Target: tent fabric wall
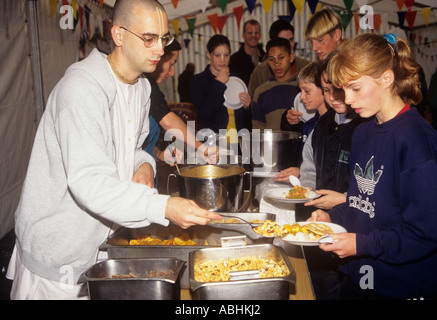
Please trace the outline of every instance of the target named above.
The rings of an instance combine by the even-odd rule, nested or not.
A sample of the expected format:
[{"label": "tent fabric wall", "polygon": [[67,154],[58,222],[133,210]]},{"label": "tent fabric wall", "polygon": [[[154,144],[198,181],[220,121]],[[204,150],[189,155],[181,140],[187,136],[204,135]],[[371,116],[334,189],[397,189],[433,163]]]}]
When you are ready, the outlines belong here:
[{"label": "tent fabric wall", "polygon": [[0,40],[1,44],[0,49],[0,69],[2,73],[0,83],[0,135],[1,139],[0,152],[0,239],[14,227],[14,212],[19,200],[22,183],[26,173],[28,161],[36,128],[36,108],[34,104],[32,70],[31,61],[29,55],[30,51],[29,32],[26,20],[26,1],[10,1],[0,2]]}]

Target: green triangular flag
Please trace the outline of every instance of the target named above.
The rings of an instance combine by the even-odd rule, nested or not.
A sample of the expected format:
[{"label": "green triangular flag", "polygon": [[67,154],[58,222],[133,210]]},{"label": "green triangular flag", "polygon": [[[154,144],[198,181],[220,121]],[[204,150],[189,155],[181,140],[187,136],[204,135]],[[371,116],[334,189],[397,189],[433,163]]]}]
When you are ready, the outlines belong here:
[{"label": "green triangular flag", "polygon": [[227,5],[228,4],[228,0],[218,0],[219,5],[222,11],[222,13],[224,13]]}]

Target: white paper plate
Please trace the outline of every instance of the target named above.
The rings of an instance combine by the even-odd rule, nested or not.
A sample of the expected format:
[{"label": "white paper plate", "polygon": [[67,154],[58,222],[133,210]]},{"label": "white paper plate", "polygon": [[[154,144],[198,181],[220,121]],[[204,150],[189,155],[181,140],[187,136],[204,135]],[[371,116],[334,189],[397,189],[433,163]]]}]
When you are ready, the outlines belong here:
[{"label": "white paper plate", "polygon": [[304,123],[314,117],[316,110],[312,111],[308,111],[303,103],[301,99],[301,93],[298,93],[295,98],[294,103],[294,110],[300,112],[304,113],[303,114],[300,118]]},{"label": "white paper plate", "polygon": [[[301,241],[303,240],[299,240],[295,239],[298,237],[289,234],[281,239],[283,240],[283,241],[291,244],[305,246],[319,246],[320,244],[317,240],[311,241],[312,240]],[[317,223],[324,224],[332,228],[332,229],[334,233],[338,233],[347,232],[347,230],[343,227],[337,224],[325,222],[315,222]],[[297,222],[298,224],[302,226],[312,222]]]},{"label": "white paper plate", "polygon": [[243,92],[247,92],[247,88],[245,84],[242,80],[237,77],[231,76],[226,84],[227,88],[224,94],[225,101],[224,105],[229,108],[234,109],[238,109],[242,107],[244,105],[240,102],[239,95],[239,94]]}]

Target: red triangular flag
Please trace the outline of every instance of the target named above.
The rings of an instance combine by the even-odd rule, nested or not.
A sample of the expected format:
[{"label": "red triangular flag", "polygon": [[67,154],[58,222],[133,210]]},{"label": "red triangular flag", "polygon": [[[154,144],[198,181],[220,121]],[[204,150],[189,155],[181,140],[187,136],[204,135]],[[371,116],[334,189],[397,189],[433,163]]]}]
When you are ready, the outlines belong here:
[{"label": "red triangular flag", "polygon": [[99,0],[100,7],[103,7],[104,1],[105,0]]},{"label": "red triangular flag", "polygon": [[409,26],[410,30],[413,29],[414,24],[417,12],[418,11],[407,11],[405,17]]},{"label": "red triangular flag", "polygon": [[399,9],[399,11],[402,11],[402,8],[404,4],[404,0],[396,0],[397,5]]},{"label": "red triangular flag", "polygon": [[171,0],[172,4],[173,4],[174,8],[177,8],[178,2],[178,0]]},{"label": "red triangular flag", "polygon": [[242,4],[241,6],[235,7],[233,9],[234,14],[237,24],[239,30],[240,28],[240,24],[243,13],[244,7]]},{"label": "red triangular flag", "polygon": [[374,30],[375,28],[376,32],[379,32],[379,29],[382,21],[381,18],[381,14],[374,14]]},{"label": "red triangular flag", "polygon": [[228,16],[218,16],[218,21],[217,26],[219,30],[220,33],[222,33],[224,26],[227,20]]},{"label": "red triangular flag", "polygon": [[416,0],[404,0],[405,5],[408,11],[410,11],[415,1]]},{"label": "red triangular flag", "polygon": [[217,33],[218,16],[218,14],[216,13],[214,14],[212,14],[207,16],[211,26],[213,29],[215,34],[216,33]]}]

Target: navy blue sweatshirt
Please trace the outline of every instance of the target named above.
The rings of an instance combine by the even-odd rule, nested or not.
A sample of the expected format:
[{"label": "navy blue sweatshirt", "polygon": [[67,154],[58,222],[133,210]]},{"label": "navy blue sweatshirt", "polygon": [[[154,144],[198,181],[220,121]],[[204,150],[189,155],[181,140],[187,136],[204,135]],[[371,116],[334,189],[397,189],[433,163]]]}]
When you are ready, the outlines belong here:
[{"label": "navy blue sweatshirt", "polygon": [[407,298],[437,296],[437,133],[414,108],[382,124],[377,124],[376,120],[365,123],[359,126],[354,133],[349,164],[351,170],[346,203],[337,206],[330,210],[331,221],[345,227],[348,232],[356,233],[357,257],[345,259],[341,269],[358,286],[364,276],[368,276],[365,271],[370,266],[374,274],[374,293],[394,298]]}]

